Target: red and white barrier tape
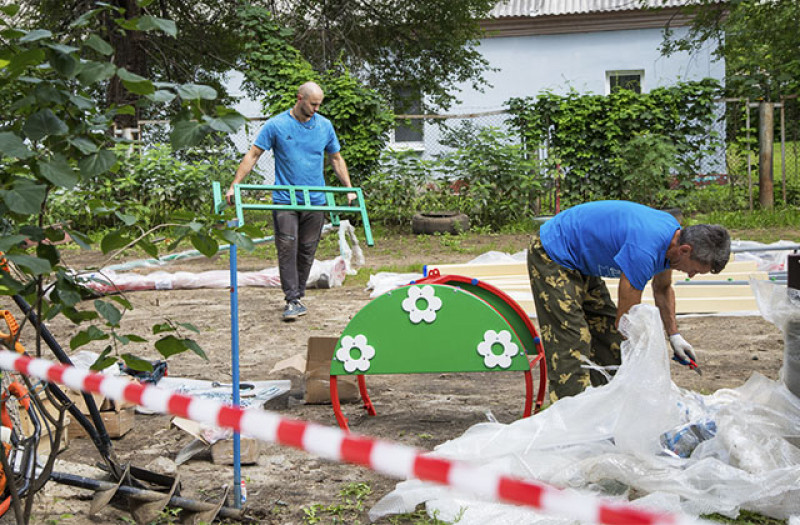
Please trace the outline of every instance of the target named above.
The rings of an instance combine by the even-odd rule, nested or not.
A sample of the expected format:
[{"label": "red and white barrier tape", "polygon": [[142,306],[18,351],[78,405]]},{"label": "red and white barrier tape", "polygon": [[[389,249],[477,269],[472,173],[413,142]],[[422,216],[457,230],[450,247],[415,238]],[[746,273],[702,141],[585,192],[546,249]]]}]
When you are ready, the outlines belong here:
[{"label": "red and white barrier tape", "polygon": [[213,426],[231,428],[247,436],[294,447],[328,459],[365,466],[379,473],[399,479],[415,478],[438,483],[486,500],[507,502],[534,508],[544,513],[594,523],[629,525],[695,525],[699,520],[685,516],[654,512],[624,503],[604,501],[592,496],[563,491],[538,482],[511,478],[468,463],[427,456],[423,451],[399,444],[346,433],[339,429],[287,418],[256,408],[243,409],[214,401],[174,393],[157,387],[135,383],[119,377],[108,376],[40,359],[34,359],[3,350],[0,354],[0,368],[18,372],[87,392],[98,393],[116,401],[127,401],[157,412],[170,414]]}]

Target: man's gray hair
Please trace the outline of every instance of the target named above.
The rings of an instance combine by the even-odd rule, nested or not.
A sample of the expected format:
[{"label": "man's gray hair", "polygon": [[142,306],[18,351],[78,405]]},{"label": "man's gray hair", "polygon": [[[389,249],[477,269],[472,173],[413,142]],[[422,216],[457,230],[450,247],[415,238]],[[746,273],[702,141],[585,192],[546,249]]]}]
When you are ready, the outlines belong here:
[{"label": "man's gray hair", "polygon": [[692,245],[691,259],[711,265],[711,273],[718,274],[723,270],[730,258],[730,235],[724,227],[718,225],[700,224],[682,228],[678,243]]}]

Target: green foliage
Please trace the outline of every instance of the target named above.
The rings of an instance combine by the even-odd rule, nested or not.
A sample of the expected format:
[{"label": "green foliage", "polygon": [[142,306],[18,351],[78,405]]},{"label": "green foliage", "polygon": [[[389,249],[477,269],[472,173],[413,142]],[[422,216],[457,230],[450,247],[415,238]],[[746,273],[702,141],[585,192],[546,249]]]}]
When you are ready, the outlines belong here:
[{"label": "green foliage", "polygon": [[702,0],[683,7],[692,21],[688,35],[676,37],[675,32],[668,28],[665,32],[662,52],[667,55],[677,51],[698,49],[710,40],[717,45],[716,55],[726,61],[726,92],[729,96],[746,97],[754,99],[777,100],[783,95],[795,95],[800,87],[800,61],[797,57],[797,50],[800,46],[800,33],[797,29],[800,18],[800,4],[795,0],[777,0],[766,2],[743,1],[739,0],[720,3],[713,0]]},{"label": "green foliage", "polygon": [[[134,113],[132,106],[103,106],[93,96],[110,82],[119,82],[124,90],[141,97],[144,102],[159,105],[169,98],[181,107],[172,119],[172,143],[188,147],[217,131],[230,131],[243,123],[243,118],[231,110],[213,105],[216,92],[203,86],[153,82],[110,62],[108,44],[88,27],[99,20],[112,20],[113,29],[130,33],[153,30],[170,31],[170,23],[142,16],[116,20],[118,8],[102,3],[83,15],[76,23],[88,29],[80,37],[41,28],[20,31],[8,19],[17,13],[18,6],[2,6],[0,22],[0,105],[4,115],[0,136],[4,154],[0,160],[0,216],[4,217],[0,249],[22,274],[14,276],[4,273],[0,277],[0,295],[23,294],[46,321],[61,313],[73,322],[96,321],[89,328],[80,331],[70,343],[73,349],[92,341],[109,341],[99,360],[107,364],[112,350],[144,340],[138,336],[118,333],[125,312],[133,307],[122,297],[111,298],[119,307],[107,301],[95,300],[94,311],[78,307],[82,299],[90,295],[77,277],[62,263],[58,247],[41,241],[63,241],[65,232],[84,249],[92,244],[84,229],[62,222],[62,217],[46,217],[60,224],[43,227],[52,196],[120,180],[111,173],[126,161],[116,145],[123,142],[111,132],[114,117]],[[151,226],[104,194],[86,203],[95,222],[113,214],[118,228],[104,235],[99,244],[106,254],[136,245],[154,257],[158,253],[145,228]],[[210,245],[240,233],[227,230],[210,230],[216,219],[192,213],[173,228],[175,239],[211,239]],[[176,333],[158,349],[166,355],[189,350],[202,355],[202,351],[194,341]],[[132,203],[134,189],[128,186],[128,204]],[[161,169],[156,163],[150,173]]]},{"label": "green foliage", "polygon": [[60,187],[51,194],[46,216],[46,222],[70,221],[73,227],[88,233],[121,226],[125,221],[111,213],[98,217],[95,212],[99,203],[108,208],[112,207],[121,214],[135,217],[141,226],[148,229],[167,222],[178,212],[190,212],[198,209],[211,208],[210,182],[217,181],[227,184],[239,161],[227,159],[213,163],[209,161],[181,161],[169,145],[162,144],[142,151],[123,145],[117,146],[114,151],[118,160],[114,173],[85,178],[75,187],[68,190]]},{"label": "green foliage", "polygon": [[340,61],[370,87],[376,89],[388,100],[403,92],[423,96],[423,110],[435,108],[447,109],[456,100],[454,95],[464,82],[479,90],[486,84],[482,74],[488,69],[488,62],[477,49],[483,33],[479,23],[495,5],[495,0],[462,0],[455,2],[436,0],[405,0],[401,2],[364,2],[360,0],[334,0],[323,2],[290,2],[276,4],[276,15],[281,25],[293,29],[291,44],[301,52],[318,72],[335,69]]},{"label": "green foliage", "polygon": [[442,144],[452,149],[434,160],[422,160],[412,152],[385,152],[378,171],[363,184],[371,220],[394,224],[408,224],[415,212],[457,210],[469,215],[473,226],[491,231],[497,231],[511,224],[525,222],[534,216],[533,205],[541,190],[538,162],[527,158],[522,148],[513,142],[505,132],[495,127],[477,127],[468,124],[452,129],[446,129]]},{"label": "green foliage", "polygon": [[[711,79],[680,84],[671,87],[659,88],[645,94],[637,94],[628,90],[619,90],[607,96],[583,95],[573,91],[566,95],[543,93],[536,98],[514,98],[509,101],[512,122],[530,156],[535,156],[540,147],[547,146],[552,171],[562,177],[561,192],[566,206],[588,201],[625,195],[626,188],[622,185],[620,168],[632,164],[622,158],[623,152],[629,160],[636,146],[647,140],[659,145],[661,153],[668,156],[659,162],[660,166],[669,168],[680,188],[688,189],[703,156],[719,147],[716,137],[707,133],[714,118],[715,100],[719,90],[718,83]],[[653,139],[639,139],[632,145],[628,142],[646,134]],[[667,143],[675,149],[665,150]]]},{"label": "green foliage", "polygon": [[632,139],[623,144],[619,150],[618,186],[610,197],[617,199],[626,199],[654,207],[667,207],[672,199],[668,193],[672,178],[671,171],[680,161],[677,148],[663,136],[644,133],[635,135]]},{"label": "green foliage", "polygon": [[[85,40],[92,52],[91,58],[113,56],[115,64],[140,77],[161,81],[191,84],[209,84],[218,93],[224,93],[223,74],[230,70],[241,50],[243,43],[236,32],[237,26],[236,11],[238,2],[219,2],[215,0],[162,0],[158,2],[129,0],[117,1],[108,3],[122,8],[112,10],[102,9],[95,13],[95,2],[64,2],[60,0],[25,0],[29,8],[21,12],[23,24],[62,33],[75,40]],[[102,105],[120,104],[127,99],[131,102],[137,99],[124,89],[115,90],[98,87],[93,94]],[[156,106],[140,107],[143,114],[150,118],[161,117],[165,108]],[[84,70],[83,75],[100,74],[104,69]]]},{"label": "green foliage", "polygon": [[[252,96],[263,96],[265,112],[271,116],[294,106],[298,87],[308,81],[316,81],[326,94],[320,113],[332,121],[342,146],[342,154],[347,163],[354,186],[360,186],[362,182],[376,166],[386,140],[387,133],[394,124],[394,118],[382,97],[373,90],[367,88],[353,76],[343,64],[339,63],[321,73],[317,73],[297,49],[288,43],[293,33],[273,18],[268,10],[257,7],[246,7],[242,11],[243,38],[248,42],[245,47],[246,53],[245,87]],[[327,179],[333,181],[332,170],[328,170]]]},{"label": "green foliage", "polygon": [[443,154],[437,161],[439,171],[445,175],[446,180],[461,181],[460,198],[462,203],[459,209],[469,215],[471,220],[478,226],[488,226],[496,230],[508,224],[516,223],[534,216],[533,205],[541,190],[538,162],[527,156],[521,146],[512,142],[506,133],[495,127],[476,127],[468,123],[446,132],[441,144],[453,148],[451,152]]}]

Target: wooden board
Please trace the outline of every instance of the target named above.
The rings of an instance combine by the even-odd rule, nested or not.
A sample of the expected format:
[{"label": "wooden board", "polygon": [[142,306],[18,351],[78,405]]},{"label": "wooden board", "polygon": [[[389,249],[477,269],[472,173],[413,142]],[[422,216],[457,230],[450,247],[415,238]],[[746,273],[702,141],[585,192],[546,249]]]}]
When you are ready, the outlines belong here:
[{"label": "wooden board", "polygon": [[[703,284],[704,281],[748,281],[752,279],[769,279],[768,273],[758,270],[756,261],[731,261],[720,274],[711,274],[697,275],[690,280],[683,272],[673,271],[673,282],[676,298],[676,314],[697,313],[721,313],[741,311],[757,311],[758,307],[750,286],[742,284]],[[536,316],[525,262],[495,264],[468,264],[426,265],[426,271],[438,270],[442,275],[451,274],[473,277],[487,282],[513,297],[529,315]],[[604,278],[612,298],[616,301],[618,294],[618,279]],[[646,304],[653,304],[652,289],[649,284],[644,290],[642,302]]]}]

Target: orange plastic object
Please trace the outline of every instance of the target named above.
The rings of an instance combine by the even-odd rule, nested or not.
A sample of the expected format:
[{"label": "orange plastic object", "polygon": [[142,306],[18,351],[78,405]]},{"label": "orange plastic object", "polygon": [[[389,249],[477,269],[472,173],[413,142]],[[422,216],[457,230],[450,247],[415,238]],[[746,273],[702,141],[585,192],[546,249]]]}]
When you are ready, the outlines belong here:
[{"label": "orange plastic object", "polygon": [[19,326],[12,313],[8,310],[0,310],[0,316],[2,316],[8,328],[10,333],[8,334],[0,332],[0,338],[8,347],[14,342],[14,350],[18,353],[22,354],[26,351],[24,347],[17,339],[17,335],[19,331]]}]

